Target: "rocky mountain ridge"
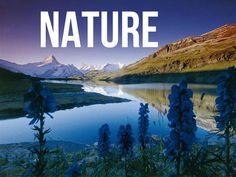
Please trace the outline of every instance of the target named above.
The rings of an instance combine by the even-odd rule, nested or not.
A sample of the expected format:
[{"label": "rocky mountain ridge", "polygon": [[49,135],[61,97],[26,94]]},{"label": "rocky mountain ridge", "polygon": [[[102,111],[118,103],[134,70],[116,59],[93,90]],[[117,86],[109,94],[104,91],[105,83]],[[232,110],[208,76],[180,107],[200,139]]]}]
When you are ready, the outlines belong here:
[{"label": "rocky mountain ridge", "polygon": [[184,72],[199,71],[205,70],[205,71],[217,69],[222,69],[232,65],[236,65],[236,24],[231,24],[229,25],[225,25],[221,27],[199,36],[187,37],[181,40],[165,45],[155,52],[147,57],[142,59],[135,63],[127,66],[122,71],[118,73],[118,76],[137,74],[141,74],[143,75],[147,74],[166,73]]}]

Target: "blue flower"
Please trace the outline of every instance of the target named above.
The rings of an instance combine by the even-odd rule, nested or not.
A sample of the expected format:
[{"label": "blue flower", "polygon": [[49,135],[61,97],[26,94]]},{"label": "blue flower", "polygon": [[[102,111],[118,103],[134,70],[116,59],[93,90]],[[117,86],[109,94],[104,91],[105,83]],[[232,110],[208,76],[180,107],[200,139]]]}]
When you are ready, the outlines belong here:
[{"label": "blue flower", "polygon": [[110,151],[110,136],[111,134],[108,124],[104,124],[104,126],[103,124],[99,130],[99,134],[98,147],[98,152],[99,156],[104,157],[108,155]]},{"label": "blue flower", "polygon": [[41,116],[45,113],[52,117],[49,113],[56,111],[56,101],[54,97],[51,93],[40,81],[35,81],[37,82],[33,82],[32,86],[24,96],[25,107],[24,109],[27,114],[28,119],[29,118],[33,118],[31,122],[30,121],[30,125],[38,122]]},{"label": "blue flower", "polygon": [[169,137],[164,140],[165,148],[165,153],[168,157],[171,160],[175,160],[180,153],[185,154],[191,151],[192,147],[192,145],[195,141],[196,137],[195,138],[195,133],[197,129],[195,117],[195,115],[193,111],[193,103],[191,99],[193,95],[192,90],[187,88],[187,83],[186,81],[182,81],[179,85],[173,85],[171,90],[171,94],[169,95],[170,107],[169,111],[168,112],[167,117],[169,121],[169,127],[171,128],[170,135]]},{"label": "blue flower", "polygon": [[217,88],[217,94],[218,96],[215,101],[217,110],[218,110],[219,114],[219,115],[215,117],[216,122],[217,124],[217,128],[221,131],[225,130],[227,125],[233,126],[232,127],[235,131],[236,129],[236,71],[235,67],[229,67],[228,70],[223,73],[220,77],[220,81]]},{"label": "blue flower", "polygon": [[148,133],[149,120],[149,116],[148,115],[149,111],[148,104],[145,104],[145,106],[142,102],[140,105],[139,114],[140,115],[139,118],[139,128],[138,126],[139,133],[138,138],[142,148],[145,149],[147,144],[149,140],[147,133]]},{"label": "blue flower", "polygon": [[133,153],[133,148],[134,140],[132,130],[132,128],[130,124],[125,125],[127,126],[121,125],[118,132],[118,145],[119,151],[121,156],[126,156]]}]

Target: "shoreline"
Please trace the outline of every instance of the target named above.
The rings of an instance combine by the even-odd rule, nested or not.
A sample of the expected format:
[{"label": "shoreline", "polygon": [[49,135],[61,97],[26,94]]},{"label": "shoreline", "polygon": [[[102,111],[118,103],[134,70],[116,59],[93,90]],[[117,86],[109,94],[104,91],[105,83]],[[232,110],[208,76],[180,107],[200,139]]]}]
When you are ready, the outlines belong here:
[{"label": "shoreline", "polygon": [[[46,83],[46,85],[53,94],[55,96],[57,104],[57,111],[69,109],[71,109],[75,107],[80,107],[98,104],[116,103],[127,102],[132,101],[127,99],[123,98],[108,96],[103,95],[98,93],[90,92],[85,92],[82,87],[82,85],[55,83]],[[23,96],[25,92],[21,91],[14,93],[2,94],[0,95],[1,99],[0,106],[0,120],[4,120],[18,118],[23,117],[25,116],[24,107],[24,100]]]}]

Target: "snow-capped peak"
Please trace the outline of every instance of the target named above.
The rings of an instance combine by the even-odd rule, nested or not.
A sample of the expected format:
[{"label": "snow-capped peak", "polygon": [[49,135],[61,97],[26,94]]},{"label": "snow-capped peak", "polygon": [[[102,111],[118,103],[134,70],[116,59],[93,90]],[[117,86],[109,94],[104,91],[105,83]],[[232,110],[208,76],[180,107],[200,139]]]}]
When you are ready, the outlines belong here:
[{"label": "snow-capped peak", "polygon": [[79,66],[80,70],[91,70],[95,69],[95,67],[91,65],[87,64],[82,64],[81,66],[80,64],[80,68]]},{"label": "snow-capped peak", "polygon": [[123,68],[126,65],[119,63],[106,63],[108,64],[97,65],[93,65],[83,64],[78,68],[84,73],[88,73],[88,72],[96,70],[96,71],[107,72],[114,72],[119,70]]},{"label": "snow-capped peak", "polygon": [[116,63],[109,63],[103,66],[113,66],[119,68],[117,69],[122,69],[125,65],[126,64],[122,64],[120,62]]},{"label": "snow-capped peak", "polygon": [[50,64],[59,65],[61,64],[56,60],[55,56],[51,55],[49,55],[49,56],[45,58],[42,62],[41,66]]},{"label": "snow-capped peak", "polygon": [[51,55],[47,57],[42,61],[40,62],[31,63],[20,65],[14,63],[8,62],[4,60],[0,60],[0,67],[10,70],[14,72],[20,72],[30,76],[46,78],[66,78],[79,76],[82,77],[83,75],[83,73],[77,68],[73,65],[66,65],[59,63],[53,55]]}]

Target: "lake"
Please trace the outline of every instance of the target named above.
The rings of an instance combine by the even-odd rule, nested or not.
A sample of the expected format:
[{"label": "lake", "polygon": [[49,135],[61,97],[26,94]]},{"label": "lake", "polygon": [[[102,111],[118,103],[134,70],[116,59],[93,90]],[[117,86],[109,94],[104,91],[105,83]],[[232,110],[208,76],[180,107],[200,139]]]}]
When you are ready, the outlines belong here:
[{"label": "lake", "polygon": [[[171,84],[150,83],[126,85],[119,85],[103,82],[96,83],[92,82],[68,81],[49,81],[52,82],[59,82],[77,84],[83,84],[84,91],[91,92],[96,92],[104,95],[120,97],[129,99],[132,101],[123,103],[100,104],[58,111],[52,114],[55,119],[47,118],[46,121],[46,128],[50,128],[52,130],[48,136],[48,140],[58,140],[89,144],[97,142],[98,136],[98,130],[101,125],[105,123],[109,124],[111,131],[111,138],[113,143],[116,142],[117,133],[120,125],[130,123],[132,126],[134,134],[137,138],[138,114],[139,106],[141,102],[149,103],[149,107],[150,111],[149,116],[150,120],[149,133],[163,137],[167,136],[169,132],[168,122],[166,115],[168,108],[168,96],[170,92]],[[208,132],[213,130],[216,126],[212,117],[214,109],[214,103],[216,88],[214,85],[188,85],[193,89],[194,93],[193,99],[198,123],[197,138],[202,139],[208,136]],[[0,144],[26,142],[30,142],[34,141],[32,128],[28,124],[30,120],[24,117],[20,118],[3,120],[0,121]]]}]

